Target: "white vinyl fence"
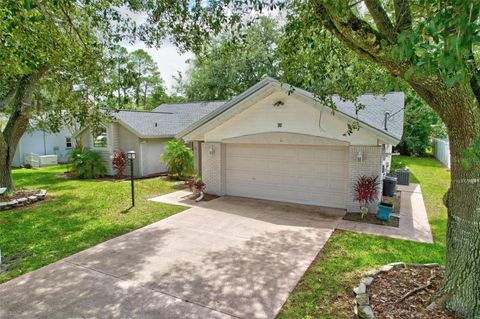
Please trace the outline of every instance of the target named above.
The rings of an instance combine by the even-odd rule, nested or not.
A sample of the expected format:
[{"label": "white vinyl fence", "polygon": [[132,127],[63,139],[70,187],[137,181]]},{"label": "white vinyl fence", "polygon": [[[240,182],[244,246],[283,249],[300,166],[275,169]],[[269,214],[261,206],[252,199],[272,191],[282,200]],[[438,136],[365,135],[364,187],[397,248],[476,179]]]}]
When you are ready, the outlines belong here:
[{"label": "white vinyl fence", "polygon": [[450,169],[450,152],[449,143],[448,139],[439,139],[435,138],[433,142],[433,151],[435,158],[436,158],[447,167]]},{"label": "white vinyl fence", "polygon": [[58,164],[57,155],[40,155],[32,153],[27,153],[26,155],[25,153],[24,163],[29,165],[33,168],[37,168],[49,166],[56,165]]}]

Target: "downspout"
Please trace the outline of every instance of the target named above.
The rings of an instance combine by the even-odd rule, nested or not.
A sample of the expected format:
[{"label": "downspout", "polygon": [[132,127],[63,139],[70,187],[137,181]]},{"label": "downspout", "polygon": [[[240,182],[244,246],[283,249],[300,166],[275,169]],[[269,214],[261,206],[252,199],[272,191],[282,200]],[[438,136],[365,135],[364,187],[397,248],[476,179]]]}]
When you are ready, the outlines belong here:
[{"label": "downspout", "polygon": [[143,177],[144,175],[144,168],[143,159],[144,161],[143,154],[143,144],[147,141],[140,139],[140,150],[139,148],[140,158],[139,164],[140,174],[141,176],[139,177]]},{"label": "downspout", "polygon": [[45,131],[41,131],[43,132],[43,137],[44,151],[44,155],[47,155],[46,148],[46,136]]}]

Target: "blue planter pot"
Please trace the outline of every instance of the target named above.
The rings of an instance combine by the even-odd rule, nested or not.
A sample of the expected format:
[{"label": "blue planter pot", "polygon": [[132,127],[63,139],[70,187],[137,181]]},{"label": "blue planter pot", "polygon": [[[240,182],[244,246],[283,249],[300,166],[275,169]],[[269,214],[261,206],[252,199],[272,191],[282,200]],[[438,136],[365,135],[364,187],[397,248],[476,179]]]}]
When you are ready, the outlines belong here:
[{"label": "blue planter pot", "polygon": [[390,216],[393,211],[393,205],[386,203],[380,203],[378,206],[378,211],[376,215],[377,219],[384,221],[388,221],[390,220]]}]

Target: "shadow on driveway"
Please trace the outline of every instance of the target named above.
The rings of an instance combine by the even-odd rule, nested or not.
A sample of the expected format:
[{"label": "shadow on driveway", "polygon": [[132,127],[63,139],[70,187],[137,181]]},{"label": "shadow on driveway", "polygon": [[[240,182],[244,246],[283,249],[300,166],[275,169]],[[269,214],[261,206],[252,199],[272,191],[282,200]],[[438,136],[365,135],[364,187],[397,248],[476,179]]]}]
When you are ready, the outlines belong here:
[{"label": "shadow on driveway", "polygon": [[274,318],[298,281],[330,236],[341,215],[336,212],[305,206],[231,197],[224,197],[212,201],[200,207],[196,207],[143,228],[108,241],[33,272],[0,285],[0,318],[32,318],[36,317],[61,318],[81,317],[130,318]]}]

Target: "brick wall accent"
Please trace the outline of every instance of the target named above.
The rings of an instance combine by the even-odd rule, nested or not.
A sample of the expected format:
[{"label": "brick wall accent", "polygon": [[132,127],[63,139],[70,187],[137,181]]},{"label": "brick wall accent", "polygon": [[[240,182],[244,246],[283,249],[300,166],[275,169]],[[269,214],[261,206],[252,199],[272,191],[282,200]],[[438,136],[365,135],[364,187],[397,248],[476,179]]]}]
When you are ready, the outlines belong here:
[{"label": "brick wall accent", "polygon": [[202,143],[202,178],[206,185],[206,192],[210,194],[218,195],[220,196],[225,194],[224,188],[225,182],[225,145],[221,143],[214,143],[209,142],[205,143]]},{"label": "brick wall accent", "polygon": [[[347,187],[348,191],[346,203],[347,211],[355,212],[360,211],[359,203],[354,201],[354,186],[359,176],[364,175],[370,176],[374,175],[378,176],[380,182],[382,181],[382,146],[349,146],[349,181]],[[363,161],[359,162],[357,159],[357,155],[359,152],[363,152]],[[380,185],[380,193],[382,188],[381,183]]]}]

